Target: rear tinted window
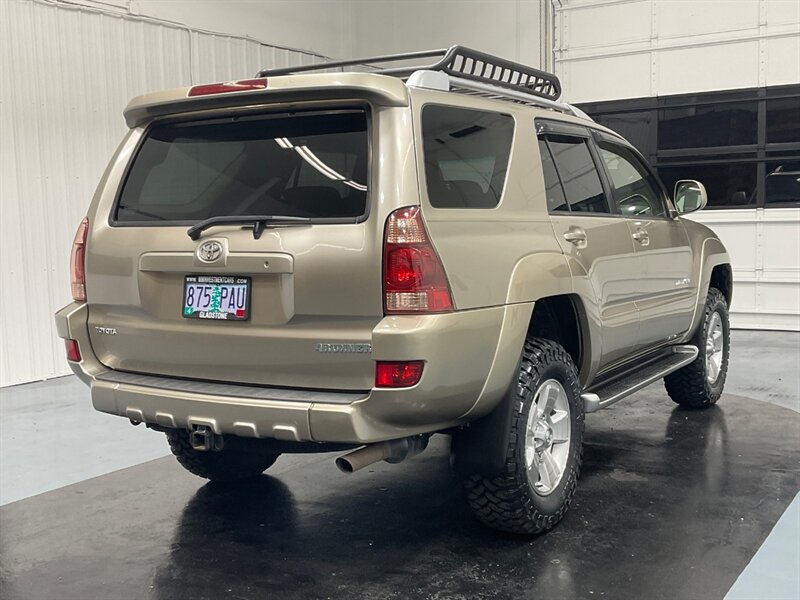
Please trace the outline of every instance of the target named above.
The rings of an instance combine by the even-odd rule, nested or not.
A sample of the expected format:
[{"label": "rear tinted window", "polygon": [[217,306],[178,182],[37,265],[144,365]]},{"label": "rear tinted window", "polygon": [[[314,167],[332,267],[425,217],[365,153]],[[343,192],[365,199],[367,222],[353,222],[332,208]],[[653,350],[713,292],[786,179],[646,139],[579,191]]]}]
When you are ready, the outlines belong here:
[{"label": "rear tinted window", "polygon": [[422,110],[422,129],[426,180],[429,201],[435,208],[491,208],[497,206],[501,198],[507,171],[514,129],[514,119],[508,115],[490,112],[427,104]]},{"label": "rear tinted window", "polygon": [[598,213],[608,213],[609,209],[599,175],[585,139],[559,135],[547,136],[547,140],[568,201],[572,211]]},{"label": "rear tinted window", "polygon": [[564,211],[568,212],[570,209],[565,199],[562,187],[549,149],[544,139],[539,139],[539,147],[542,163],[548,211],[553,212]]},{"label": "rear tinted window", "polygon": [[182,221],[193,222],[219,215],[285,215],[315,218],[357,218],[365,213],[368,164],[367,118],[363,110],[332,113],[300,113],[156,125],[150,129],[133,162],[121,193],[115,217],[121,222],[162,221]]}]

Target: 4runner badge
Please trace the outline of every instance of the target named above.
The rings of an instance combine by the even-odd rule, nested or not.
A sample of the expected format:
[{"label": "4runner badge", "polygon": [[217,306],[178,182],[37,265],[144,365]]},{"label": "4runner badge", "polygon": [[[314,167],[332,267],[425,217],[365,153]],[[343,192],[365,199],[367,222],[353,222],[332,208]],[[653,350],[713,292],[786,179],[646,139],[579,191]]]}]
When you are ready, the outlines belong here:
[{"label": "4runner badge", "polygon": [[223,249],[222,244],[217,241],[212,240],[205,242],[198,247],[197,254],[199,259],[205,262],[212,262],[218,259],[222,253]]},{"label": "4runner badge", "polygon": [[371,344],[359,343],[318,343],[315,347],[316,351],[322,353],[370,353],[372,350]]}]

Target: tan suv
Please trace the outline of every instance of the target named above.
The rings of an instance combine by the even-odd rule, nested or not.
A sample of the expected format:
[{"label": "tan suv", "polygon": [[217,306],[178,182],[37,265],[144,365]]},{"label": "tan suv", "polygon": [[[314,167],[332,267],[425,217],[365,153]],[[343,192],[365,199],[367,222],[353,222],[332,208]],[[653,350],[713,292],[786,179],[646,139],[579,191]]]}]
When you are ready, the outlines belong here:
[{"label": "tan suv", "polygon": [[[705,189],[695,181],[678,182],[674,203],[642,157],[625,140],[559,100],[560,86],[554,75],[461,47],[444,50],[261,72],[255,79],[191,87],[137,97],[124,112],[130,130],[109,164],[75,239],[72,255],[72,302],[55,316],[73,371],[90,386],[94,408],[165,433],[179,462],[192,473],[215,480],[242,479],[263,473],[281,453],[347,451],[336,464],[348,473],[380,460],[396,463],[425,449],[430,434],[452,436],[452,459],[479,520],[501,530],[530,533],[552,528],[569,506],[581,465],[584,417],[663,377],[670,396],[683,407],[708,407],[720,398],[728,362],[728,310],[733,287],[727,250],[708,228],[678,216],[705,205]],[[377,63],[429,59],[435,64],[374,69]],[[371,72],[320,72],[369,62]]]}]

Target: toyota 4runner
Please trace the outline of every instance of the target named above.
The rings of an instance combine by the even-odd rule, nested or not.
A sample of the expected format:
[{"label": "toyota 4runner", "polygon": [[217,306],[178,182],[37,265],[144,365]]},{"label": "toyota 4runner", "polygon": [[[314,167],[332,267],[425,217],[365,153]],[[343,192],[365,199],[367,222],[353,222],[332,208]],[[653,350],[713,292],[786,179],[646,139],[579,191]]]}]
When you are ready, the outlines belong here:
[{"label": "toyota 4runner", "polygon": [[[673,401],[690,408],[710,407],[721,395],[728,363],[732,271],[726,249],[710,229],[679,216],[705,206],[706,194],[700,182],[679,181],[671,198],[640,154],[621,137],[559,100],[561,86],[554,75],[455,45],[451,49],[263,71],[254,79],[182,88],[134,98],[123,113],[130,130],[105,171],[71,248],[72,302],[55,315],[72,370],[90,387],[94,408],[165,433],[178,462],[194,474],[214,480],[244,479],[264,472],[282,453],[348,451],[335,462],[348,473],[380,460],[398,462],[424,450],[432,433],[450,434],[453,467],[462,475],[469,501],[480,521],[500,530],[529,534],[552,528],[569,507],[581,466],[584,417],[662,378]],[[376,69],[375,64],[434,58],[433,65]]]}]

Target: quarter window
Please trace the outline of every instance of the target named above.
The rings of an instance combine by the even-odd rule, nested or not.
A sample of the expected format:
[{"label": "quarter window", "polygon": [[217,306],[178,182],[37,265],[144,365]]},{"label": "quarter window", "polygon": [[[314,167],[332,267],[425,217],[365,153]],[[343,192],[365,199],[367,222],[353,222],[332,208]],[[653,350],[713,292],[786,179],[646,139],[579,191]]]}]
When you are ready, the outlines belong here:
[{"label": "quarter window", "polygon": [[620,145],[608,142],[600,142],[598,146],[611,182],[614,201],[620,214],[627,216],[666,216],[667,212],[657,181],[631,150]]},{"label": "quarter window", "polygon": [[587,140],[582,138],[558,135],[548,135],[546,139],[563,186],[564,192],[572,211],[592,213],[609,213],[609,208],[597,169],[587,144]]},{"label": "quarter window", "polygon": [[422,111],[422,126],[424,163],[428,197],[432,206],[438,208],[494,208],[500,202],[506,177],[514,130],[514,119],[506,114],[459,108],[442,105],[426,105]]}]

